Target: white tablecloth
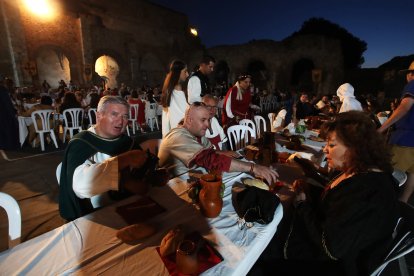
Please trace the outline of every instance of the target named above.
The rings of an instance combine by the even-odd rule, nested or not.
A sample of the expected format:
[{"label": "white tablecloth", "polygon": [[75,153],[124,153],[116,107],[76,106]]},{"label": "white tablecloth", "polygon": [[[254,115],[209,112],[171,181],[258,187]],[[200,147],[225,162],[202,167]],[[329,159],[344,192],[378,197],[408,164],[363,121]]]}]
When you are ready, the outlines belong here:
[{"label": "white tablecloth", "polygon": [[168,210],[147,221],[157,226],[158,232],[138,245],[126,245],[116,238],[116,231],[126,225],[123,220],[115,211],[116,206],[135,201],[137,197],[133,197],[66,224],[58,228],[26,242],[0,254],[0,275],[43,275],[72,274],[95,275],[99,274],[116,275],[168,275],[168,271],[158,255],[156,248],[165,234],[174,226],[178,224],[183,224],[200,233],[211,242],[224,258],[222,262],[206,271],[202,275],[245,275],[256,261],[275,233],[283,214],[282,204],[278,206],[273,221],[267,225],[256,224],[251,228],[240,230],[237,224],[237,216],[231,203],[231,188],[233,184],[248,175],[242,174],[222,177],[226,187],[224,195],[224,205],[219,217],[212,219],[205,219],[194,206],[186,201],[188,197],[186,192],[187,186],[186,177],[172,179],[168,186],[152,189],[149,196]]},{"label": "white tablecloth", "polygon": [[23,146],[25,140],[28,134],[28,129],[27,127],[32,124],[33,124],[32,118],[30,117],[28,117],[18,116],[19,130],[19,141],[21,146]]}]

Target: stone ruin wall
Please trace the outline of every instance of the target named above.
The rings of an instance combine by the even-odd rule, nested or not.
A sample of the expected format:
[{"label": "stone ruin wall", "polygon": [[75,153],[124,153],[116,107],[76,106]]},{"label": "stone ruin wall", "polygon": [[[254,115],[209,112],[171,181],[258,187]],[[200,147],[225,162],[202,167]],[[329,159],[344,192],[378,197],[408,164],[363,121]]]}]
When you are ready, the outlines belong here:
[{"label": "stone ruin wall", "polygon": [[[13,51],[7,55],[7,50],[0,53],[0,69],[2,73],[20,79],[20,85],[28,85],[41,82],[38,76],[32,76],[21,67],[28,61],[35,60],[41,50],[47,48],[61,52],[69,59],[71,76],[75,83],[84,85],[88,82],[84,75],[84,64],[94,65],[96,59],[102,55],[108,55],[114,58],[119,66],[118,85],[122,82],[134,86],[162,84],[172,58],[179,58],[187,62],[190,71],[194,68],[205,50],[199,38],[194,37],[188,32],[189,26],[186,15],[143,1],[109,0],[85,0],[86,5],[72,7],[51,23],[44,23],[34,20],[31,15],[16,6],[12,0],[4,0],[1,7],[3,20],[0,24],[0,34],[9,32]],[[316,36],[290,38],[280,42],[268,40],[254,41],[240,45],[212,47],[206,51],[218,60],[226,61],[230,69],[229,81],[234,81],[236,74],[245,71],[251,61],[260,61],[265,65],[267,76],[266,89],[291,90],[292,69],[297,60],[310,59],[316,68],[322,70],[322,80],[318,88],[318,93],[325,94],[334,92],[343,78],[341,51],[339,42]],[[10,47],[3,41],[0,46],[6,49]],[[8,24],[8,30],[3,24],[8,21],[14,24]]]},{"label": "stone ruin wall", "polygon": [[284,91],[292,89],[291,82],[293,65],[298,61],[302,59],[308,59],[313,62],[314,68],[322,70],[322,77],[321,82],[318,88],[318,94],[327,94],[334,93],[343,78],[343,63],[341,55],[341,48],[338,41],[328,39],[318,36],[305,36],[292,38],[279,42],[267,40],[265,41],[253,41],[242,45],[226,46],[219,46],[208,49],[209,53],[215,57],[217,61],[221,60],[226,62],[230,69],[230,78],[233,82],[237,74],[246,71],[250,62],[255,61],[259,61],[264,64],[268,74],[267,85],[268,90],[278,89]]},{"label": "stone ruin wall", "polygon": [[[192,54],[204,52],[199,38],[193,37],[189,32],[189,25],[186,15],[143,1],[107,0],[98,1],[94,0],[83,1],[86,5],[72,7],[50,23],[42,23],[19,7],[13,0],[7,0],[1,2],[2,18],[0,25],[0,34],[10,34],[9,38],[13,47],[4,42],[0,45],[5,50],[0,57],[0,69],[3,74],[8,75],[17,80],[16,85],[23,86],[41,82],[38,75],[31,76],[22,66],[29,61],[35,61],[41,49],[49,48],[53,50],[61,51],[69,60],[71,77],[76,83],[85,85],[87,81],[84,75],[84,65],[89,63],[93,67],[97,58],[102,55],[109,55],[115,59],[119,66],[118,84],[124,82],[128,84],[141,85],[145,84],[154,85],[162,83],[170,62],[174,58],[180,58],[186,61],[192,59]],[[4,22],[13,22],[5,26]]]}]

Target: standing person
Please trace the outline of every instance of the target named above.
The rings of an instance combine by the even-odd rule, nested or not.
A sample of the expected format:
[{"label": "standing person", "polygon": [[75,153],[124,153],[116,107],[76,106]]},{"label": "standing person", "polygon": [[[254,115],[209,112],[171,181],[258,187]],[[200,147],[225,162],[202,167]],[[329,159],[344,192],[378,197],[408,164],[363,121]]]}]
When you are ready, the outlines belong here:
[{"label": "standing person", "polygon": [[338,113],[346,112],[351,110],[362,111],[363,109],[361,103],[355,98],[354,93],[354,88],[351,84],[347,83],[343,83],[337,90],[337,95],[339,99],[342,104],[340,108]]},{"label": "standing person", "polygon": [[211,94],[211,89],[209,84],[208,75],[213,72],[214,68],[215,60],[212,56],[205,55],[202,59],[196,72],[192,74],[188,81],[187,89],[188,93],[188,103],[191,104],[195,102],[201,102],[202,98],[205,94]]},{"label": "standing person", "polygon": [[7,88],[0,83],[0,121],[1,125],[0,132],[0,150],[15,150],[19,148],[19,133],[18,122],[16,114],[16,110],[14,108]]},{"label": "standing person", "polygon": [[251,113],[249,109],[251,104],[251,95],[250,90],[251,76],[247,74],[242,74],[237,77],[237,81],[235,85],[229,89],[226,95],[223,106],[222,119],[224,128],[227,128],[232,125],[238,124],[239,121],[243,119],[251,119]]},{"label": "standing person", "polygon": [[123,98],[114,96],[105,96],[100,101],[97,110],[97,123],[86,131],[76,134],[70,141],[65,151],[61,169],[60,178],[59,208],[61,216],[67,220],[73,220],[94,211],[90,198],[111,190],[119,191],[123,189],[135,193],[145,192],[145,181],[132,174],[131,170],[142,168],[147,160],[147,156],[133,139],[124,134],[128,121],[128,116],[129,105]]},{"label": "standing person", "polygon": [[383,124],[378,130],[378,132],[382,133],[390,127],[395,125],[395,130],[391,132],[389,143],[393,145],[392,147],[394,167],[400,170],[408,173],[408,177],[406,183],[405,183],[403,192],[400,198],[401,201],[407,202],[414,190],[414,106],[413,108],[414,100],[414,60],[408,69],[399,71],[406,74],[407,85],[404,88],[401,94],[401,101],[397,108],[393,112],[389,119],[383,123]]},{"label": "standing person", "polygon": [[213,145],[216,150],[226,150],[227,148],[226,142],[228,141],[226,134],[225,134],[223,129],[215,116],[217,111],[218,99],[210,94],[206,94],[203,98],[203,102],[206,106],[210,113],[210,125],[208,129],[207,128],[206,136],[210,141]]},{"label": "standing person", "polygon": [[170,70],[165,79],[162,91],[161,100],[161,105],[163,106],[162,119],[162,133],[163,137],[171,130],[169,129],[175,128],[178,124],[184,117],[185,111],[188,105],[187,100],[187,95],[185,91],[183,91],[183,85],[188,76],[187,65],[183,61],[179,60],[174,60],[170,65]]}]

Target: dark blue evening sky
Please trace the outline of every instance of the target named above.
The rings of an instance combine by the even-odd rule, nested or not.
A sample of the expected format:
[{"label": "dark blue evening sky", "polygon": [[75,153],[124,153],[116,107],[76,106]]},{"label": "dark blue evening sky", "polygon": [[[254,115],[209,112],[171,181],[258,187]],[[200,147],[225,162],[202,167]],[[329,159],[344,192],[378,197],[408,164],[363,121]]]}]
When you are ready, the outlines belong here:
[{"label": "dark blue evening sky", "polygon": [[368,49],[364,54],[365,62],[361,67],[366,68],[376,67],[388,61],[393,57],[414,54],[414,32],[412,28],[414,21],[413,3],[408,0],[324,0],[297,0],[293,1],[265,0],[237,0],[150,0],[153,2],[188,15],[190,24],[195,26],[204,45],[208,47],[226,44],[238,44],[245,43],[253,39],[272,39],[278,41],[282,40],[294,32],[299,30],[304,22],[312,17],[321,17],[339,25],[355,36],[365,41]]}]

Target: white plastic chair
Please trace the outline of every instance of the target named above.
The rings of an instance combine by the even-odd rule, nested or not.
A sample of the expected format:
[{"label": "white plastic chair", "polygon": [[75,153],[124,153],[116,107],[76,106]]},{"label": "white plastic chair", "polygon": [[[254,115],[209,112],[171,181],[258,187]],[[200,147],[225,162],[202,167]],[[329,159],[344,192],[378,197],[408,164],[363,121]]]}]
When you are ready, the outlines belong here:
[{"label": "white plastic chair", "polygon": [[376,276],[380,275],[391,261],[398,260],[400,272],[400,275],[408,276],[409,274],[406,262],[404,256],[408,254],[414,250],[414,211],[413,207],[403,202],[399,201],[398,204],[399,205],[400,219],[399,219],[392,235],[393,241],[387,255],[384,259],[382,263],[369,275]]},{"label": "white plastic chair", "polygon": [[0,192],[0,206],[5,209],[8,219],[9,225],[9,229],[8,233],[9,237],[8,239],[9,249],[20,243],[21,233],[21,213],[20,208],[16,200],[11,196],[5,193]]},{"label": "white plastic chair", "polygon": [[248,119],[244,119],[239,121],[239,125],[242,125],[247,126],[253,129],[256,134],[256,128],[255,124],[252,120]]},{"label": "white plastic chair", "polygon": [[[248,119],[244,119],[240,121],[239,120],[239,125],[242,125],[250,127],[254,132],[256,136],[256,128],[255,124],[252,120]],[[247,142],[248,136],[247,138],[248,133],[246,133],[246,137],[245,138]],[[251,140],[250,143],[252,143],[255,141]],[[256,137],[251,137],[254,138]]]},{"label": "white plastic chair", "polygon": [[[53,122],[52,113],[55,112],[51,109],[47,109],[49,110],[40,110],[32,112],[31,116],[35,129],[36,133],[38,133],[40,140],[41,146],[41,150],[45,152],[45,149],[44,134],[50,133],[49,134],[54,143],[56,148],[58,148],[57,140],[54,132],[53,127],[51,127],[50,121],[52,120]],[[41,125],[38,125],[38,120],[36,119],[40,119]]]},{"label": "white plastic chair", "polygon": [[153,131],[154,125],[154,121],[158,130],[159,130],[159,128],[157,116],[157,112],[158,104],[156,103],[151,103],[147,102],[146,106],[145,115],[147,123],[152,131]]},{"label": "white plastic chair", "polygon": [[88,111],[88,116],[89,122],[88,129],[91,126],[96,124],[96,120],[97,110],[96,108],[90,108]]},{"label": "white plastic chair", "polygon": [[277,113],[268,113],[268,117],[270,122],[270,128],[271,132],[275,132],[275,128],[273,126],[273,121],[275,120],[276,114]]},{"label": "white plastic chair", "polygon": [[[139,104],[130,104],[129,115],[129,121],[131,122],[132,126],[132,131],[135,136],[136,130],[137,127],[138,129],[137,121],[139,106]],[[129,133],[129,129],[128,128],[127,132],[128,130],[128,134]],[[134,116],[131,115],[134,113]],[[129,128],[129,126],[126,127]]]},{"label": "white plastic chair", "polygon": [[63,143],[65,143],[66,138],[66,134],[69,130],[70,138],[73,138],[74,130],[80,131],[78,132],[82,131],[82,122],[84,115],[84,110],[81,108],[72,108],[64,110],[63,114],[64,120]]},{"label": "white plastic chair", "polygon": [[395,168],[392,174],[394,178],[399,183],[399,187],[401,187],[404,183],[405,185],[405,183],[407,179],[408,178],[406,173],[403,171],[396,169]]},{"label": "white plastic chair", "polygon": [[251,138],[255,138],[255,131],[251,128],[247,126],[243,125],[233,125],[235,126],[230,126],[227,130],[227,135],[230,142],[231,149],[234,151],[238,150],[244,147],[248,144],[248,139],[249,133]]},{"label": "white plastic chair", "polygon": [[267,130],[266,122],[264,118],[263,117],[259,115],[255,115],[254,118],[256,129],[257,138],[260,138],[261,136],[261,129],[262,131],[262,128],[265,133]]}]

